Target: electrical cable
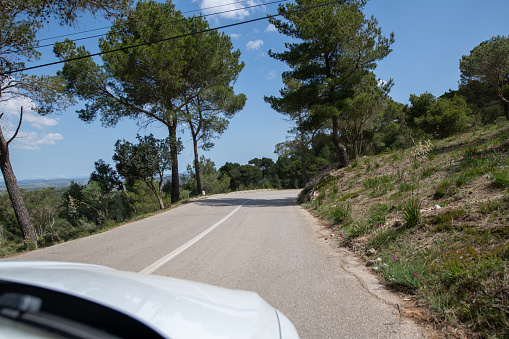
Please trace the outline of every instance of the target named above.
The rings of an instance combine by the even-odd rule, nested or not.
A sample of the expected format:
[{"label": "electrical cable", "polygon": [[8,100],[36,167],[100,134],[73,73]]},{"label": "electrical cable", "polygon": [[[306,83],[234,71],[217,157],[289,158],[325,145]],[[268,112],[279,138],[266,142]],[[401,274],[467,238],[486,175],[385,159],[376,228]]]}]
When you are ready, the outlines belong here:
[{"label": "electrical cable", "polygon": [[[255,5],[219,12],[204,15],[196,16],[204,18],[217,15],[229,13],[242,10],[273,4],[290,1],[288,0],[280,0],[267,3]],[[102,34],[91,36],[70,40],[73,42],[91,39],[101,37],[107,35],[106,34]],[[63,37],[80,34],[85,33],[83,32],[78,32],[70,34],[58,36],[53,38],[49,38],[38,40],[41,41],[48,40]],[[244,1],[236,2],[228,4],[210,7],[206,9],[208,9],[244,2],[250,1],[249,0]],[[53,46],[54,42],[49,44],[39,46],[33,48],[38,49],[46,47]],[[87,32],[109,28],[112,26],[107,26],[109,27],[105,27],[87,31],[84,31]],[[174,23],[187,19],[185,18],[174,21],[167,23],[169,24]],[[199,10],[194,10],[186,12],[182,13],[183,14],[191,12],[195,12]]]},{"label": "electrical cable", "polygon": [[205,30],[167,38],[125,47],[118,48],[113,50],[90,54],[74,58],[66,59],[54,62],[33,66],[1,73],[0,76],[3,76],[11,74],[55,65],[67,62],[76,61],[83,59],[107,54],[115,52],[123,51],[147,45],[156,44],[162,42],[195,35],[232,27],[268,19],[290,14],[301,12],[330,5],[339,3],[341,0],[331,2],[322,4],[321,4],[286,12],[280,14],[270,15],[240,22],[208,29]]},{"label": "electrical cable", "polygon": [[[107,29],[112,26],[103,27],[67,34],[46,38],[40,39],[39,42],[49,40],[76,35]],[[243,1],[238,1],[220,5],[212,6],[195,10],[191,10],[180,13],[185,14],[207,10],[225,6],[234,5],[251,1],[253,0],[241,0]],[[239,8],[232,10],[228,11],[237,11],[254,7],[268,5],[276,3],[285,2],[291,0],[279,0],[281,1],[276,1],[262,4]],[[198,17],[214,16],[212,15],[222,14],[223,12],[218,13],[213,13],[206,15],[201,15]],[[40,48],[50,46],[51,44],[47,45],[39,46],[36,48]],[[72,41],[77,41],[87,39],[88,38],[83,38],[74,40]],[[91,36],[90,38],[101,36],[102,35]]]}]

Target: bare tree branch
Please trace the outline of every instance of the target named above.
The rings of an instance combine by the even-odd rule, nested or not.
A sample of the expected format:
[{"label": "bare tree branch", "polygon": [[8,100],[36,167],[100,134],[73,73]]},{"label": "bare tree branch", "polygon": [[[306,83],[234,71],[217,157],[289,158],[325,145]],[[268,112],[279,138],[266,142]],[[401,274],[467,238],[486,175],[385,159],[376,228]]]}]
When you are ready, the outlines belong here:
[{"label": "bare tree branch", "polygon": [[20,119],[16,130],[13,136],[7,141],[7,145],[9,145],[16,137],[17,136],[20,129],[22,123],[23,111],[23,106],[21,106],[20,115]]}]

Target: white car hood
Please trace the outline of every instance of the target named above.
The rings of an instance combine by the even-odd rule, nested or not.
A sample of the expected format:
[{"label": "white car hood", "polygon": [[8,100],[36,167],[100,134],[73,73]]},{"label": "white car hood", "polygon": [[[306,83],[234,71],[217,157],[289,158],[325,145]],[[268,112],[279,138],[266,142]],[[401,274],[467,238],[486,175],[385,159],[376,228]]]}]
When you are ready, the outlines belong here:
[{"label": "white car hood", "polygon": [[166,277],[119,271],[103,266],[73,263],[2,261],[0,263],[0,280],[22,283],[66,293],[92,301],[122,312],[146,324],[165,337],[176,338],[298,338],[295,328],[282,314],[278,312],[254,292],[232,290],[194,282]]}]

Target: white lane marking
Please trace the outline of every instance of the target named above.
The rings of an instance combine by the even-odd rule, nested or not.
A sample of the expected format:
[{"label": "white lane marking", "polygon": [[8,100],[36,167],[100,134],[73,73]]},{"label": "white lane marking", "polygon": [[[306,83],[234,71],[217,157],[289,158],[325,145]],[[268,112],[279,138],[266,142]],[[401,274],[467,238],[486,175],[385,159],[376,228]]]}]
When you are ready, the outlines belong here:
[{"label": "white lane marking", "polygon": [[245,204],[250,200],[247,200],[219,221],[189,241],[170,253],[155,262],[139,272],[145,274],[150,274],[152,273],[186,250],[204,237],[228,219],[235,213]]}]

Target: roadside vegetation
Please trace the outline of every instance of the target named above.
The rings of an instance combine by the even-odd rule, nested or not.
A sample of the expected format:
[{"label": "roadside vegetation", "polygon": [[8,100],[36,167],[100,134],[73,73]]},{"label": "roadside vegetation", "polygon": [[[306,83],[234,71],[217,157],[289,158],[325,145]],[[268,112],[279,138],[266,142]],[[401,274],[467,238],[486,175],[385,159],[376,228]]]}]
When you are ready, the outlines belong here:
[{"label": "roadside vegetation", "polygon": [[300,197],[305,206],[322,218],[342,246],[349,248],[362,258],[383,280],[386,285],[412,298],[417,311],[411,314],[435,325],[444,336],[454,337],[453,333],[490,338],[508,338],[509,331],[509,123],[502,119],[500,123],[486,126],[477,130],[458,134],[448,138],[419,144],[412,148],[358,158],[349,167],[322,172],[321,178],[303,190]]}]

